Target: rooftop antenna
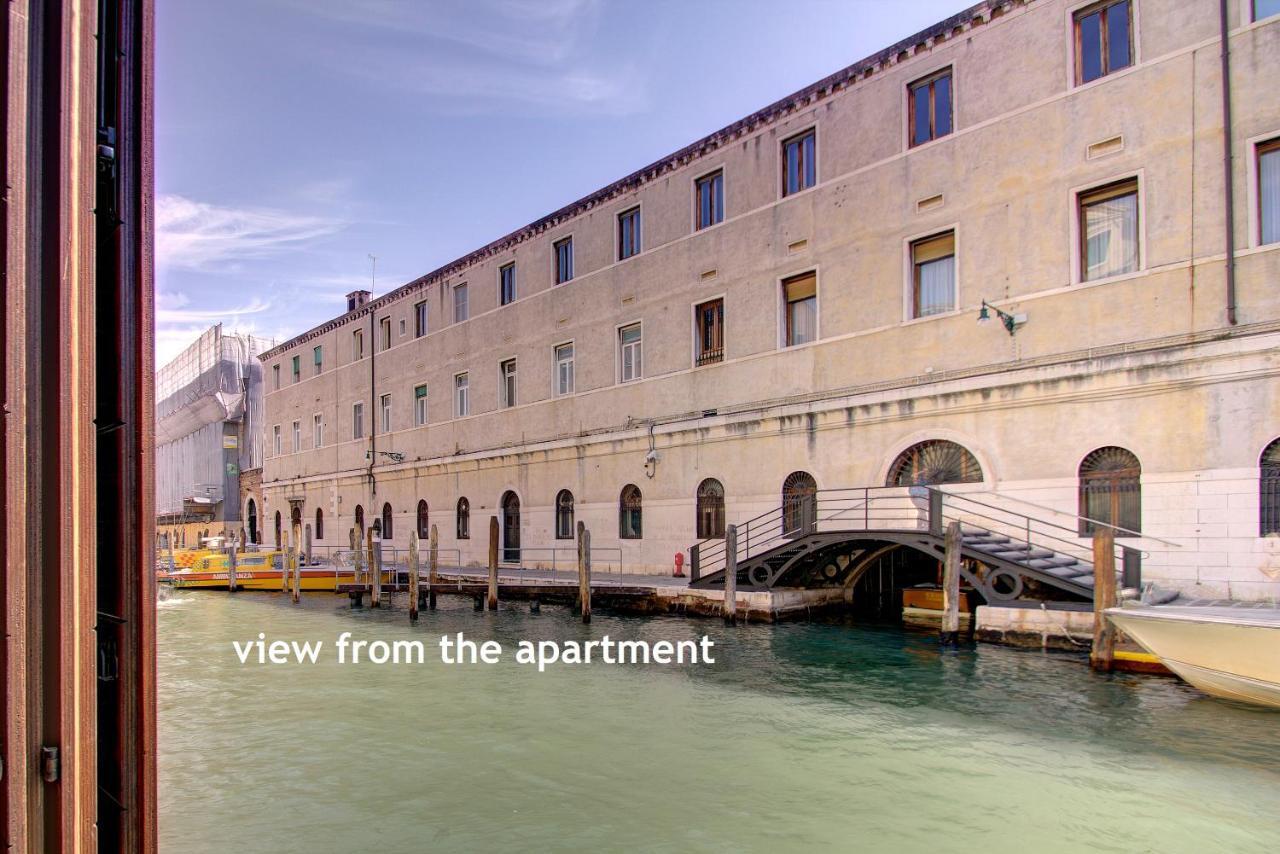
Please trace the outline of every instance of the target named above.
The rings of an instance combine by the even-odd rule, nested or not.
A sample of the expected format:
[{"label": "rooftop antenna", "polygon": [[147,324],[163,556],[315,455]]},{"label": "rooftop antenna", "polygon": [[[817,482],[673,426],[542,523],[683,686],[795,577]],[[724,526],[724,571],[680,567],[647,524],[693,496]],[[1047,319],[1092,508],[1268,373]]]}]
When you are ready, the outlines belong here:
[{"label": "rooftop antenna", "polygon": [[376,256],[369,252],[368,257],[371,262],[371,279],[370,292],[371,294],[375,291],[376,275]]}]

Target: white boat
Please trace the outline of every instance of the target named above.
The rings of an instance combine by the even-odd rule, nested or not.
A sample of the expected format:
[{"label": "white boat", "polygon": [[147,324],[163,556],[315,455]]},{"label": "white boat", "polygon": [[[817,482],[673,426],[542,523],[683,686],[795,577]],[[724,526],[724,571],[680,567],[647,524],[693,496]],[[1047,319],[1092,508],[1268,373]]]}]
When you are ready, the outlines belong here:
[{"label": "white boat", "polygon": [[1280,708],[1280,608],[1265,606],[1170,605],[1158,606],[1110,608],[1105,612],[1114,624],[1161,660],[1165,666],[1192,685],[1209,694],[1234,700]]}]

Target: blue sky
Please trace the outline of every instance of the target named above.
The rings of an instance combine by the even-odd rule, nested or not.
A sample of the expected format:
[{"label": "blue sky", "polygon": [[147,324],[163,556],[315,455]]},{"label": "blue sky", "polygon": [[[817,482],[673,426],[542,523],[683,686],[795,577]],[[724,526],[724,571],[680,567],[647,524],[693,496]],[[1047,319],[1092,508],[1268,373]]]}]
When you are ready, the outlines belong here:
[{"label": "blue sky", "polygon": [[370,283],[370,253],[377,256],[376,294],[381,294],[631,172],[775,100],[964,8],[966,0],[815,0],[811,2],[628,0],[165,0],[157,4],[157,357],[162,365],[213,323],[283,340],[343,311],[342,295]]}]

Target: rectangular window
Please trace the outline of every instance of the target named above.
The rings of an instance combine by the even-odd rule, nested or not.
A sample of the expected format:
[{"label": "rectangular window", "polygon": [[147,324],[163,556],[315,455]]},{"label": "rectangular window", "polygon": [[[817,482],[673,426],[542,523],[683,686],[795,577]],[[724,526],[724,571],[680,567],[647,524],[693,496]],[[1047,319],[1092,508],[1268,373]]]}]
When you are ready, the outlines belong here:
[{"label": "rectangular window", "polygon": [[809,188],[816,184],[816,135],[812,129],[782,142],[782,180],[783,196],[787,196]]},{"label": "rectangular window", "polygon": [[321,448],[324,444],[324,436],[322,415],[318,413],[313,415],[313,448]]},{"label": "rectangular window", "polygon": [[1253,0],[1252,7],[1252,20],[1256,22],[1275,15],[1280,14],[1280,0]]},{"label": "rectangular window", "polygon": [[469,309],[467,285],[464,283],[454,287],[453,294],[454,323],[459,323],[467,320],[469,316]]},{"label": "rectangular window", "polygon": [[507,408],[514,407],[517,402],[517,394],[516,359],[510,359],[501,363],[500,372],[502,407]]},{"label": "rectangular window", "polygon": [[272,429],[273,433],[273,455],[277,456],[282,455],[282,438],[281,427],[278,425],[274,425]]},{"label": "rectangular window", "polygon": [[782,283],[782,296],[784,303],[784,325],[783,334],[784,346],[790,347],[812,342],[817,339],[817,308],[816,273],[810,272],[785,279]]},{"label": "rectangular window", "polygon": [[300,355],[294,355],[291,360],[292,377],[294,384],[300,380]]},{"label": "rectangular window", "polygon": [[352,336],[352,356],[353,360],[359,360],[363,358],[364,354],[364,350],[363,329],[358,329],[353,331]]},{"label": "rectangular window", "polygon": [[382,394],[380,398],[381,426],[381,432],[385,434],[390,433],[392,428],[392,398],[390,394]]},{"label": "rectangular window", "polygon": [[292,447],[294,452],[297,452],[301,450],[301,422],[297,420],[292,422]]},{"label": "rectangular window", "polygon": [[415,387],[414,392],[414,422],[415,426],[425,426],[427,423],[427,384],[422,384]]},{"label": "rectangular window", "polygon": [[424,300],[415,304],[414,309],[414,334],[415,338],[422,337],[427,334],[428,324],[427,302]]},{"label": "rectangular window", "polygon": [[955,310],[956,303],[955,235],[951,230],[931,237],[915,241],[911,245],[912,277],[912,318],[920,318]]},{"label": "rectangular window", "polygon": [[698,305],[695,309],[695,319],[697,334],[695,364],[699,366],[723,361],[724,354],[723,343],[723,299],[717,299]]},{"label": "rectangular window", "polygon": [[618,215],[618,260],[624,260],[638,254],[641,250],[641,212],[639,206],[623,212]]},{"label": "rectangular window", "polygon": [[724,213],[723,190],[723,170],[717,171],[696,180],[696,201],[697,207],[696,228],[701,229],[723,222]]},{"label": "rectangular window", "polygon": [[280,364],[272,365],[273,390],[280,390]]},{"label": "rectangular window", "polygon": [[392,346],[391,317],[385,317],[380,320],[381,340],[381,347],[384,351],[388,349]]},{"label": "rectangular window", "polygon": [[1132,3],[1128,0],[1105,0],[1074,13],[1075,73],[1077,85],[1086,83],[1132,65]]},{"label": "rectangular window", "polygon": [[574,343],[566,343],[555,347],[554,353],[555,367],[555,388],[557,396],[563,396],[573,394],[575,390]]},{"label": "rectangular window", "polygon": [[360,439],[364,437],[363,402],[358,402],[353,405],[352,412],[352,439]]},{"label": "rectangular window", "polygon": [[500,305],[508,305],[516,299],[516,268],[514,263],[508,263],[499,269]]},{"label": "rectangular window", "polygon": [[555,252],[555,284],[561,284],[572,280],[574,276],[573,242],[570,236],[557,241],[553,244]]},{"label": "rectangular window", "polygon": [[1136,179],[1130,179],[1085,192],[1079,195],[1080,265],[1082,281],[1092,281],[1133,272],[1139,268],[1138,212],[1138,187]]},{"label": "rectangular window", "polygon": [[1263,144],[1258,147],[1257,162],[1260,240],[1262,245],[1280,242],[1280,138]]},{"label": "rectangular window", "polygon": [[947,135],[952,131],[952,70],[948,68],[909,85],[909,111],[910,143],[913,147]]},{"label": "rectangular window", "polygon": [[323,355],[321,346],[317,346],[313,348],[313,357],[314,371],[316,375],[322,374],[323,366]]},{"label": "rectangular window", "polygon": [[455,376],[455,417],[465,417],[469,415],[469,377],[467,373],[462,373]]},{"label": "rectangular window", "polygon": [[637,323],[622,328],[619,332],[620,356],[620,381],[624,383],[633,381],[642,377],[642,347],[641,324]]},{"label": "rectangular window", "polygon": [[399,336],[403,337],[406,333],[406,320],[402,318],[398,322],[398,332]]}]

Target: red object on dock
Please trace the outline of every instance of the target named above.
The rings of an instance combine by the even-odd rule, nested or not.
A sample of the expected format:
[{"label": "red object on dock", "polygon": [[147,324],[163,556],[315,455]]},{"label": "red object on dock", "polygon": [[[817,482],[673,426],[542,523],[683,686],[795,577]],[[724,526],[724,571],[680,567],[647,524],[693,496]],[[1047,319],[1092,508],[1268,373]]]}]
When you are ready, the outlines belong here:
[{"label": "red object on dock", "polygon": [[673,577],[685,577],[683,571],[684,557],[683,552],[677,552],[674,556],[674,562]]}]

